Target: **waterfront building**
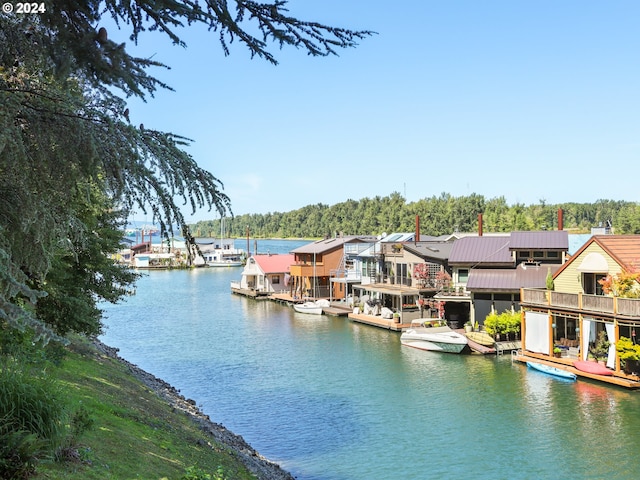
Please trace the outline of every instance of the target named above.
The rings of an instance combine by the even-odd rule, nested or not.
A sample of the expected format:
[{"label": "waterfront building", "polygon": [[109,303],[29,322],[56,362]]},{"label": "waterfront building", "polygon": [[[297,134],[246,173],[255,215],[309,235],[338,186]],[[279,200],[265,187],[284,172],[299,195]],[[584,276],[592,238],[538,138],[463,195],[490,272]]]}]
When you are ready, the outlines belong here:
[{"label": "waterfront building", "polygon": [[346,265],[344,244],[365,243],[370,242],[376,237],[364,236],[346,236],[340,235],[335,237],[312,242],[290,251],[294,256],[294,261],[290,268],[291,280],[289,287],[290,296],[294,299],[311,298],[330,298],[338,300],[347,298],[346,282],[330,282],[332,275],[344,270]]},{"label": "waterfront building", "polygon": [[240,282],[232,282],[232,290],[235,288],[240,290],[250,292],[250,295],[257,296],[286,293],[289,287],[290,273],[290,268],[294,261],[294,254],[254,254],[247,261],[242,273]]},{"label": "waterfront building", "polygon": [[449,259],[449,264],[452,270],[452,287],[435,296],[438,300],[446,301],[448,316],[455,315],[460,322],[468,321],[482,325],[486,316],[495,311],[499,313],[508,310],[520,310],[520,288],[544,288],[547,275],[555,273],[566,260],[568,248],[568,233],[562,229],[555,231],[526,231],[489,235],[468,236],[455,240]]},{"label": "waterfront building", "polygon": [[[524,310],[522,326],[522,358],[556,363],[572,369],[576,362],[589,360],[590,355],[598,356],[610,371],[609,375],[596,375],[591,377],[636,388],[640,385],[640,369],[634,360],[640,350],[635,348],[636,332],[640,330],[640,287],[636,279],[629,282],[629,291],[616,291],[615,280],[623,275],[636,273],[640,264],[640,235],[594,235],[553,275],[553,290],[522,288],[521,305]],[[629,353],[615,351],[619,341],[621,346],[627,342],[630,349]]]}]

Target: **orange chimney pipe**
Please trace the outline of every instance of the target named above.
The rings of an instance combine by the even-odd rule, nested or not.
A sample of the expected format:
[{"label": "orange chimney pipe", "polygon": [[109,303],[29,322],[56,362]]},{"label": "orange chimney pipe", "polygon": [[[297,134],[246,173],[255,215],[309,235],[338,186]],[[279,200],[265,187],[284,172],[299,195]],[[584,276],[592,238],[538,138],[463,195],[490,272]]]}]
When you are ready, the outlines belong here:
[{"label": "orange chimney pipe", "polygon": [[420,220],[419,215],[416,215],[415,218],[415,242],[419,242],[420,240]]}]

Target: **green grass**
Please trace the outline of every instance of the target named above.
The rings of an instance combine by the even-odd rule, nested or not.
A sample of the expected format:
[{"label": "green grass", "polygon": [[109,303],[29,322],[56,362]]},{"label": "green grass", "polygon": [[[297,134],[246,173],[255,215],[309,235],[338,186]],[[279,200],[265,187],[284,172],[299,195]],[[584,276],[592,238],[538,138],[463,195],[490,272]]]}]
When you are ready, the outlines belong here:
[{"label": "green grass", "polygon": [[50,374],[58,379],[69,400],[72,411],[87,410],[92,425],[77,441],[79,458],[74,461],[44,463],[39,466],[37,478],[50,479],[181,479],[189,469],[203,475],[187,478],[236,479],[251,479],[255,478],[224,445],[216,444],[184,413],[177,411],[134,377],[123,363],[100,354],[87,342],[74,342],[61,366],[50,370]]}]

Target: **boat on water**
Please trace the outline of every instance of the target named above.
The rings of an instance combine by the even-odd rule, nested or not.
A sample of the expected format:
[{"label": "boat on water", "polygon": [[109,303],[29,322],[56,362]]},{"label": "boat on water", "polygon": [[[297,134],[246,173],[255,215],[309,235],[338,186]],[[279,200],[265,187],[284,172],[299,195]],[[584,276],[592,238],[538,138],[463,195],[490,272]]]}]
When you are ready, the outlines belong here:
[{"label": "boat on water", "polygon": [[303,313],[317,315],[321,315],[323,312],[323,307],[327,307],[330,306],[330,302],[327,300],[318,300],[316,301],[309,301],[298,304],[293,305],[294,310],[300,313]]},{"label": "boat on water", "polygon": [[572,380],[576,380],[577,375],[571,372],[555,367],[544,364],[533,362],[527,362],[528,367],[547,374],[558,377]]},{"label": "boat on water", "polygon": [[493,347],[495,343],[495,339],[485,331],[474,331],[470,332],[466,332],[465,334],[467,338],[481,345],[489,347]]},{"label": "boat on water", "polygon": [[208,267],[239,267],[245,265],[241,255],[237,250],[239,249],[225,250],[217,249],[203,254],[205,263]]},{"label": "boat on water", "polygon": [[469,344],[466,336],[456,332],[446,325],[442,326],[434,327],[427,323],[413,321],[410,328],[405,329],[400,336],[401,344],[407,346],[423,350],[444,352],[449,353],[459,353]]}]

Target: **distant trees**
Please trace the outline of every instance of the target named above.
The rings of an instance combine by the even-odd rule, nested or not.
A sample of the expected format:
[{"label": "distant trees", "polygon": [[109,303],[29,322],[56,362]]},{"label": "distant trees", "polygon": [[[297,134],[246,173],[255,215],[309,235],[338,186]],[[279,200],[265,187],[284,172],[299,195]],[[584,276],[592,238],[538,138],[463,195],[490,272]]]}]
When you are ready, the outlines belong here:
[{"label": "distant trees", "polygon": [[[553,205],[541,200],[539,204],[526,205],[519,203],[508,205],[504,197],[488,199],[475,193],[467,196],[455,197],[447,193],[407,203],[399,193],[395,192],[386,197],[365,198],[358,201],[352,199],[330,206],[322,204],[310,205],[288,212],[242,215],[226,221],[228,235],[237,237],[245,235],[248,226],[252,237],[320,238],[337,234],[341,232],[345,234],[376,235],[395,232],[412,232],[415,228],[415,215],[420,216],[421,234],[434,236],[456,232],[469,232],[478,230],[478,214],[483,213],[483,231],[488,232],[503,232],[525,230],[558,229],[557,211],[562,208],[564,228],[577,232],[589,232],[592,227],[612,223],[616,233],[640,233],[640,205],[632,202],[605,200],[599,200],[592,204],[565,203]],[[198,236],[218,236],[220,229],[220,220],[210,220],[196,223],[193,227]]]}]

